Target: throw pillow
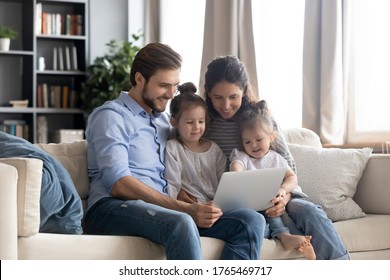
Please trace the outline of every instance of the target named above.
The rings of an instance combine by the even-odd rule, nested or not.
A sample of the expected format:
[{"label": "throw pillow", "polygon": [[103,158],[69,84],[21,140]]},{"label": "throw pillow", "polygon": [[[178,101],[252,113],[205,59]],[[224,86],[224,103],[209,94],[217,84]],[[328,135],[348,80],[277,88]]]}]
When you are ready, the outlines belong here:
[{"label": "throw pillow", "polygon": [[307,194],[312,202],[321,206],[327,214],[329,219],[336,221],[365,217],[365,214],[359,206],[353,199],[357,185],[360,179],[372,152],[372,148],[352,149],[326,148],[311,147],[294,144],[289,144],[289,148],[297,166],[297,173],[299,185],[302,187],[303,192]]}]

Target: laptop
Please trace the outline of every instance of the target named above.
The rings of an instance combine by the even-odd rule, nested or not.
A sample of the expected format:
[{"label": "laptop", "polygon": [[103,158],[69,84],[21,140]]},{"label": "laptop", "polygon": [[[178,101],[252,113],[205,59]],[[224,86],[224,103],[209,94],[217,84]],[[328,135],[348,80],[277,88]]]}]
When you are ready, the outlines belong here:
[{"label": "laptop", "polygon": [[219,207],[224,212],[241,208],[248,208],[258,211],[262,211],[274,205],[270,202],[275,197],[281,185],[286,172],[288,168],[282,167],[284,168],[272,168],[234,172],[224,172],[221,178],[213,201],[213,204]]}]

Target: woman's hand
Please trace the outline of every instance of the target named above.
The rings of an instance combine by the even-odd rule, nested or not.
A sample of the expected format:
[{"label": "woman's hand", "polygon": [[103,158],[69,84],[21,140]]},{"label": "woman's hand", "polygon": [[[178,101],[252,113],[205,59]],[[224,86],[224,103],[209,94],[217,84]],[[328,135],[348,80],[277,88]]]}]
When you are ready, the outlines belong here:
[{"label": "woman's hand", "polygon": [[271,207],[267,209],[266,209],[265,213],[270,217],[278,217],[282,215],[285,211],[285,207],[291,198],[291,194],[289,193],[283,197],[279,196],[273,199],[272,202],[275,205]]},{"label": "woman's hand", "polygon": [[285,197],[285,196],[287,193],[285,189],[281,188],[280,188],[277,193],[276,197],[283,197],[281,198]]},{"label": "woman's hand", "polygon": [[187,192],[181,189],[178,194],[177,197],[177,199],[191,204],[193,203],[197,203],[198,202],[196,197],[195,197]]}]

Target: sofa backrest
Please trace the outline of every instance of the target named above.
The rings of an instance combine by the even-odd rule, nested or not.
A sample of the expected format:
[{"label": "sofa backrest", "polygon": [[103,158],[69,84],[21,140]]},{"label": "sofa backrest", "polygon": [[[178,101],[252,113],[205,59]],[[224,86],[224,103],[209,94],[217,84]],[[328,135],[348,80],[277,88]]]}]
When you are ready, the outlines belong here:
[{"label": "sofa backrest", "polygon": [[[47,144],[34,144],[38,147],[57,158],[64,166],[70,174],[83,203],[84,209],[86,209],[89,186],[87,163],[87,159],[86,155],[87,151],[87,140],[79,141],[71,143],[61,143],[57,144],[53,143]],[[320,140],[317,134],[310,130],[302,128],[296,128],[284,130],[284,135],[288,143],[292,143],[313,146],[321,146]]]},{"label": "sofa backrest", "polygon": [[321,143],[320,138],[316,133],[311,130],[304,128],[288,128],[290,129],[285,129],[284,128],[283,133],[286,139],[287,143],[296,144],[315,147],[322,147]]},{"label": "sofa backrest", "polygon": [[63,143],[57,144],[53,143],[47,144],[34,144],[60,161],[69,173],[76,187],[78,193],[82,201],[85,210],[87,205],[87,200],[89,188],[89,184],[87,164],[87,144],[86,140],[82,140],[71,143]]}]

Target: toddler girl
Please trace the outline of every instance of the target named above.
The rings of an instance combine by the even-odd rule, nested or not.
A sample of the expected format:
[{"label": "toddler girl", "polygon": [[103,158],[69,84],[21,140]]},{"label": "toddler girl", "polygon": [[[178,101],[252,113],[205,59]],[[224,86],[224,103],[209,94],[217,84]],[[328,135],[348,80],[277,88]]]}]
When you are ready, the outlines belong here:
[{"label": "toddler girl", "polygon": [[[266,168],[287,167],[288,169],[286,173],[282,184],[276,196],[282,198],[288,193],[292,192],[298,185],[297,176],[291,169],[286,161],[282,156],[272,149],[272,143],[277,137],[273,122],[265,101],[261,101],[254,105],[250,105],[243,111],[238,123],[244,151],[240,151],[234,148],[230,156],[230,171],[239,171]],[[312,236],[292,235],[284,225],[281,217],[267,217],[263,211],[270,228],[271,236],[279,239],[286,250],[296,249],[301,252],[306,259],[315,259],[316,255],[310,241]]]}]

